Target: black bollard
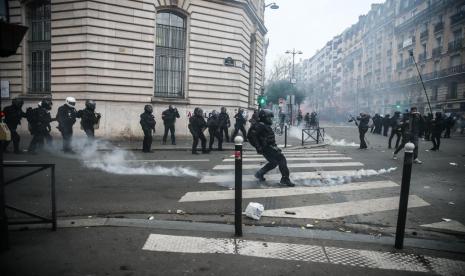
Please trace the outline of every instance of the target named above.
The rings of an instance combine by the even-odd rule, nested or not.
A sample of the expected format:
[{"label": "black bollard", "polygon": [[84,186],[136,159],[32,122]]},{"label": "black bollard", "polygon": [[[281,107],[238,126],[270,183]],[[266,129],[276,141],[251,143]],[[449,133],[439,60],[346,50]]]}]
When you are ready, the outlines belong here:
[{"label": "black bollard", "polygon": [[403,172],[401,186],[399,205],[397,225],[396,231],[395,244],[395,249],[402,249],[404,240],[405,228],[407,213],[409,193],[410,184],[412,167],[413,159],[413,152],[415,145],[409,142],[405,146],[405,151],[403,168]]},{"label": "black bollard", "polygon": [[234,152],[235,158],[235,234],[238,238],[242,236],[242,146],[243,140],[242,136],[236,136],[234,140],[235,144],[235,154]]},{"label": "black bollard", "polygon": [[288,128],[286,124],[285,126],[285,132],[284,143],[284,147],[287,148],[287,130]]}]

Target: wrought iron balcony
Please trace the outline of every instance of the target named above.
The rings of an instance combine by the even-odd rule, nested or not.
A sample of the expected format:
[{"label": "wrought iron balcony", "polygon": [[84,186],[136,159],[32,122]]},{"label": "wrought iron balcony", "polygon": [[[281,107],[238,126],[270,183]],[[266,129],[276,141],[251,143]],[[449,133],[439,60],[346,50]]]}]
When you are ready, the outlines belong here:
[{"label": "wrought iron balcony", "polygon": [[451,21],[451,25],[457,24],[458,23],[464,20],[465,18],[465,11],[461,11],[455,14],[450,17]]},{"label": "wrought iron balcony", "polygon": [[418,61],[421,62],[425,61],[426,59],[427,53],[425,52],[418,55]]},{"label": "wrought iron balcony", "polygon": [[434,48],[432,51],[432,57],[435,58],[441,56],[442,50],[442,46],[441,46]]},{"label": "wrought iron balcony", "polygon": [[458,39],[453,41],[448,44],[448,52],[453,52],[458,51],[464,48],[465,45],[464,40],[465,39]]},{"label": "wrought iron balcony", "polygon": [[443,30],[444,28],[444,22],[440,22],[434,25],[434,31],[435,33]]},{"label": "wrought iron balcony", "polygon": [[404,66],[407,67],[413,64],[413,59],[409,57],[410,58],[405,59]]}]

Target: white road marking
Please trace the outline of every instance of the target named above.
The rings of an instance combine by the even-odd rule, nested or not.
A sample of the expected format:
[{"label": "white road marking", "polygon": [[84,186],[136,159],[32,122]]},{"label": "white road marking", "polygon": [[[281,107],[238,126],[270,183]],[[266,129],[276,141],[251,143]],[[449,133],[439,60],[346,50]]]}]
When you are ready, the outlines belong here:
[{"label": "white road marking", "polygon": [[[122,160],[119,162],[132,163],[150,163],[169,162],[208,162],[211,160],[207,159],[187,159],[173,160],[165,159],[163,160]],[[102,163],[102,161],[83,161],[86,163]]]},{"label": "white road marking", "polygon": [[[314,157],[321,156],[344,156],[344,154],[337,153],[333,152],[329,153],[322,153],[324,152],[318,153],[307,153],[304,152],[300,153],[284,153],[285,157],[309,157],[316,156]],[[243,153],[243,158],[252,158],[263,157],[263,155],[259,154],[247,154]],[[234,155],[230,155],[229,157],[235,157]]]},{"label": "white road marking", "polygon": [[[351,167],[364,166],[364,164],[359,162],[343,162],[333,163],[330,162],[326,163],[293,163],[287,164],[289,168],[312,168],[333,167]],[[235,169],[235,165],[218,165],[214,167],[213,166],[213,170],[233,170]],[[257,169],[263,167],[263,165],[257,164],[244,164],[246,165],[242,165],[242,169]]]},{"label": "white road marking", "polygon": [[5,160],[2,162],[7,163],[26,163],[29,161],[23,160]]},{"label": "white road marking", "polygon": [[231,238],[209,238],[189,236],[181,236],[154,234],[150,234],[141,250],[160,252],[182,253],[199,254],[226,254],[275,259],[332,264],[345,265],[364,268],[381,269],[387,269],[401,271],[423,272],[442,275],[462,275],[465,268],[465,262],[442,258],[412,254],[386,252],[370,250],[365,250],[301,244],[270,242],[237,239]]},{"label": "white road marking", "polygon": [[[328,160],[350,160],[353,158],[349,157],[343,157],[345,156],[337,157],[328,157],[324,156],[322,157],[290,157],[285,159],[288,161],[309,161]],[[243,158],[242,161],[245,162],[257,162],[266,161],[266,159],[262,157],[263,158]],[[233,162],[236,160],[232,158],[230,159],[224,159],[223,162]]]},{"label": "white road marking", "polygon": [[443,221],[435,223],[421,225],[421,227],[434,230],[443,230],[444,232],[455,233],[465,233],[465,226],[459,222],[454,220],[450,220],[452,221]]},{"label": "white road marking", "polygon": [[[320,179],[332,179],[342,177],[349,177],[364,176],[375,175],[379,173],[374,170],[344,170],[342,171],[325,171],[303,172],[295,172],[291,173],[291,179],[295,181],[303,180]],[[220,175],[208,175],[204,176],[200,179],[199,183],[215,183],[234,182],[234,174],[222,174]],[[265,177],[268,181],[279,181],[281,178],[281,174],[266,174]],[[252,182],[257,181],[253,174],[249,175],[242,175],[243,182]]]},{"label": "white road marking", "polygon": [[[302,218],[309,219],[330,219],[355,215],[392,210],[398,209],[399,203],[399,196],[392,197],[372,199],[337,203],[298,207],[267,210],[264,211],[263,216],[274,217]],[[409,208],[418,207],[429,206],[430,204],[415,195],[409,195]],[[290,211],[295,213],[295,215],[287,214],[284,211]]]},{"label": "white road marking", "polygon": [[[396,187],[399,185],[391,181],[376,181],[372,182],[358,182],[347,184],[331,186],[309,187],[281,188],[257,189],[244,189],[242,195],[243,199],[251,198],[280,197],[298,195],[300,195],[330,193],[362,190],[387,188],[392,187]],[[210,191],[188,192],[178,202],[196,202],[203,201],[226,200],[235,198],[235,190],[222,190],[220,191]]]}]

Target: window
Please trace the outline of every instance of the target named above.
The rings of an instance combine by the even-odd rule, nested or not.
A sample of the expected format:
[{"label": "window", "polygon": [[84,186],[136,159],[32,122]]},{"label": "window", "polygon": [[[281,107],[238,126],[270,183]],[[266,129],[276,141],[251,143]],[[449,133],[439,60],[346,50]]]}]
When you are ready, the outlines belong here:
[{"label": "window", "polygon": [[9,21],[9,13],[8,4],[8,0],[0,0],[0,21],[10,22]]},{"label": "window", "polygon": [[447,98],[450,99],[456,99],[457,97],[457,84],[456,82],[452,82],[449,87],[448,96]]},{"label": "window", "polygon": [[28,12],[28,16],[30,28],[29,33],[29,78],[30,82],[29,91],[31,93],[50,93],[51,73],[51,46],[50,41],[51,33],[50,14],[51,16],[50,3],[48,0],[47,2],[40,2],[29,6]]},{"label": "window", "polygon": [[432,91],[431,100],[437,101],[438,97],[438,86],[434,86],[433,88],[432,86]]},{"label": "window", "polygon": [[455,55],[450,57],[450,67],[460,66],[461,64],[461,56],[459,55]]},{"label": "window", "polygon": [[186,22],[185,18],[171,11],[162,11],[157,14],[156,36],[155,79],[155,96],[164,97],[184,97],[184,89],[186,38]]}]

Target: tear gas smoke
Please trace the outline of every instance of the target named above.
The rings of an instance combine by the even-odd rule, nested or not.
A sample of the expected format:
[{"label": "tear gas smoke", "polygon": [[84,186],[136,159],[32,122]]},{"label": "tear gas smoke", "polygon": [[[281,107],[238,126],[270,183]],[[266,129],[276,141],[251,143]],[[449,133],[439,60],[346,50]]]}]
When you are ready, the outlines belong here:
[{"label": "tear gas smoke", "polygon": [[301,185],[306,186],[325,186],[338,185],[343,184],[350,183],[354,180],[363,178],[364,177],[377,176],[389,173],[397,170],[397,167],[390,167],[392,168],[376,170],[371,169],[365,170],[367,169],[362,169],[351,172],[344,176],[331,176],[330,171],[326,171],[326,176],[321,179],[309,179],[301,181],[297,180],[296,182]]},{"label": "tear gas smoke", "polygon": [[[90,141],[85,138],[77,137],[73,139],[72,144],[73,150],[77,153],[73,155],[66,154],[61,151],[61,143],[53,143],[47,146],[46,150],[62,157],[79,159],[86,168],[99,169],[108,173],[123,175],[158,175],[162,176],[189,177],[200,177],[200,173],[197,171],[187,167],[175,166],[177,167],[167,167],[156,165],[145,164],[141,162],[128,163],[127,160],[137,160],[136,156],[131,152],[117,147],[106,141],[97,139]],[[106,151],[101,151],[103,149]]]},{"label": "tear gas smoke", "polygon": [[[326,133],[324,138],[325,138],[326,145],[327,144],[334,146],[353,147],[359,147],[360,145],[353,142],[348,142],[344,139],[340,140],[336,139],[334,139]],[[298,139],[302,139],[302,128],[298,127],[292,127],[289,131],[289,135],[294,138]]]}]

